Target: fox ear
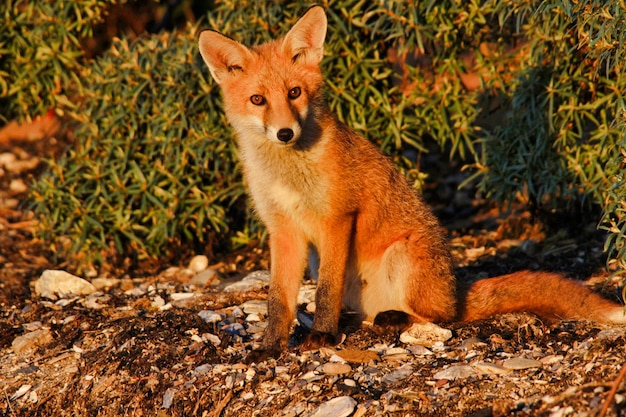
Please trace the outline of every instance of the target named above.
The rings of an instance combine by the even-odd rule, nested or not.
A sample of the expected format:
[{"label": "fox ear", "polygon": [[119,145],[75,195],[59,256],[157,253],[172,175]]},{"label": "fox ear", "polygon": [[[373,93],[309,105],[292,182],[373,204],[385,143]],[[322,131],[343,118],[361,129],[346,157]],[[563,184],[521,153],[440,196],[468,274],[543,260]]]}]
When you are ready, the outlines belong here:
[{"label": "fox ear", "polygon": [[235,72],[244,70],[250,56],[251,52],[246,46],[215,31],[209,30],[203,30],[199,36],[199,50],[202,57],[216,82],[220,84],[224,81],[225,77]]},{"label": "fox ear", "polygon": [[319,6],[312,6],[295,24],[284,37],[282,45],[283,51],[291,56],[294,62],[304,62],[308,64],[315,65],[319,64],[323,57],[323,51],[327,28],[327,18],[323,7]]}]

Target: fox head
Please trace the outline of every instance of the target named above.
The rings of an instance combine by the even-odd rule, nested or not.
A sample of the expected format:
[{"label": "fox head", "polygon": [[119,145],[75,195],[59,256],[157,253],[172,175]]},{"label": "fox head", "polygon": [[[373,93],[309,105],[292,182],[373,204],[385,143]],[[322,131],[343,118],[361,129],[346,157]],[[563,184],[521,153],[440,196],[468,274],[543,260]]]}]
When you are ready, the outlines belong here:
[{"label": "fox head", "polygon": [[300,140],[308,120],[312,120],[316,106],[322,99],[322,76],[319,65],[323,57],[323,50],[327,27],[327,21],[324,9],[320,6],[313,6],[302,16],[283,38],[250,48],[215,31],[205,30],[199,35],[199,50],[214,79],[222,88],[226,115],[240,137],[252,137],[284,146],[292,146]]}]

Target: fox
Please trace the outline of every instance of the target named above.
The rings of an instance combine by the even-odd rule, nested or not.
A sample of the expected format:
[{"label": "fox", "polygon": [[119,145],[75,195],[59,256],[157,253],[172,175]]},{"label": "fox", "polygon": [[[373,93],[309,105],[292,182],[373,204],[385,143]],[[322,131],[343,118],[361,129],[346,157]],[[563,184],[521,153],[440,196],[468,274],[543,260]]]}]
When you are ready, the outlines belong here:
[{"label": "fox", "polygon": [[268,322],[260,347],[249,354],[256,358],[279,355],[287,348],[300,284],[309,265],[317,277],[313,325],[302,343],[304,350],[338,344],[339,320],[343,307],[355,312],[363,320],[384,323],[390,320],[406,324],[431,322],[438,323],[475,321],[499,313],[524,312],[560,319],[587,319],[599,322],[626,323],[623,307],[557,273],[523,271],[477,281],[467,286],[458,286],[446,232],[422,197],[376,146],[337,119],[326,104],[321,66],[328,23],[325,8],[316,4],[308,9],[283,37],[251,47],[211,29],[201,31],[198,38],[199,52],[212,77],[222,90],[224,113],[234,130],[247,185],[256,213],[269,232],[270,278],[268,293]]}]

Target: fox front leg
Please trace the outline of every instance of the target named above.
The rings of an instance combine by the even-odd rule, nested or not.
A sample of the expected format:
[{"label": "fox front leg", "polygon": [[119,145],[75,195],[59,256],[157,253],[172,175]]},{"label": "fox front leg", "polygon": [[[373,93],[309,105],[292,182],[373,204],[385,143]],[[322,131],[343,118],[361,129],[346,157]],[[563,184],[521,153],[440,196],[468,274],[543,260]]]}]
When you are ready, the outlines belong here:
[{"label": "fox front leg", "polygon": [[291,325],[294,320],[298,289],[304,274],[307,256],[307,242],[303,235],[286,222],[280,226],[270,231],[270,242],[271,274],[268,298],[268,325],[265,331],[261,349],[250,353],[247,359],[249,363],[262,361],[268,357],[278,357],[287,347]]},{"label": "fox front leg", "polygon": [[346,270],[350,250],[351,238],[353,231],[353,224],[351,216],[345,216],[325,223],[322,229],[320,244],[318,249],[320,258],[319,274],[315,300],[316,306],[312,330],[306,338],[303,344],[304,349],[314,349],[319,347],[337,344],[338,326],[342,304]]}]

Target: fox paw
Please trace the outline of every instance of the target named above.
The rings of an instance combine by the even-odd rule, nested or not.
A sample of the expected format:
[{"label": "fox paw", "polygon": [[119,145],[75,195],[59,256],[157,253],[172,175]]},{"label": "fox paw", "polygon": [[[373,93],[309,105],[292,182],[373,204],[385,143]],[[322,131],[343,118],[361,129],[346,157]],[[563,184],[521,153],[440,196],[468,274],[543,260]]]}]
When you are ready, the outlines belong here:
[{"label": "fox paw", "polygon": [[245,358],[245,363],[249,365],[254,363],[258,364],[267,360],[271,358],[275,358],[275,359],[279,358],[281,354],[280,350],[276,349],[260,349],[251,351]]},{"label": "fox paw", "polygon": [[338,344],[337,336],[333,334],[324,332],[315,331],[311,331],[306,337],[303,342],[302,346],[304,350],[312,350],[317,349],[321,347],[328,346],[333,346]]},{"label": "fox paw", "polygon": [[404,312],[392,310],[377,313],[374,321],[374,325],[383,327],[387,329],[398,330],[403,330],[409,327],[411,323],[410,318],[408,314]]}]

